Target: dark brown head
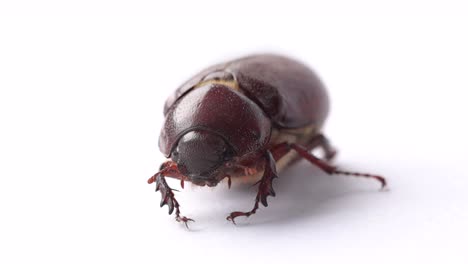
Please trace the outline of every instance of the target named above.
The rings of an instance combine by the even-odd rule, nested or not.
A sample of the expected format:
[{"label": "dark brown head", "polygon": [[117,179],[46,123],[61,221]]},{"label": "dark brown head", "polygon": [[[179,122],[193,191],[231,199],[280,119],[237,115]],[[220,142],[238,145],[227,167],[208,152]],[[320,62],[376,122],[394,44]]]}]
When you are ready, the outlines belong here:
[{"label": "dark brown head", "polygon": [[222,165],[233,157],[234,153],[233,149],[229,145],[223,138],[215,133],[208,131],[198,130],[200,131],[190,131],[180,138],[176,146],[171,153],[171,159],[176,162],[180,173],[188,177],[191,182],[198,185],[202,185],[215,186],[224,176],[217,171]]}]

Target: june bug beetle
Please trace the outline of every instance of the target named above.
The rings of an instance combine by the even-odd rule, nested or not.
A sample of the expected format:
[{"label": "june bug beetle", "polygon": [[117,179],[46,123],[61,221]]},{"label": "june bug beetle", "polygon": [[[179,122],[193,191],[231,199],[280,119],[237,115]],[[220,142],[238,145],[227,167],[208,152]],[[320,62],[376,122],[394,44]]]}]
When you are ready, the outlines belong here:
[{"label": "june bug beetle", "polygon": [[[329,110],[329,99],[324,85],[315,73],[305,65],[295,60],[281,56],[265,54],[246,57],[215,65],[202,71],[179,87],[166,102],[164,108],[165,121],[159,140],[159,148],[168,160],[162,164],[159,171],[149,179],[147,183],[156,183],[156,191],[160,191],[162,195],[161,206],[168,205],[170,215],[175,211],[176,220],[186,223],[193,220],[180,214],[179,204],[164,177],[172,177],[180,180],[183,188],[185,180],[201,186],[214,186],[226,178],[230,187],[231,179],[247,178],[258,183],[258,190],[253,208],[246,212],[237,211],[229,214],[227,219],[233,222],[239,216],[250,216],[256,212],[260,203],[267,207],[267,197],[276,195],[271,183],[282,169],[303,157],[329,175],[338,174],[367,177],[379,180],[383,189],[387,183],[381,176],[339,170],[329,162],[337,153],[321,131]],[[323,158],[318,158],[310,152],[317,148],[321,148],[325,154]]]}]

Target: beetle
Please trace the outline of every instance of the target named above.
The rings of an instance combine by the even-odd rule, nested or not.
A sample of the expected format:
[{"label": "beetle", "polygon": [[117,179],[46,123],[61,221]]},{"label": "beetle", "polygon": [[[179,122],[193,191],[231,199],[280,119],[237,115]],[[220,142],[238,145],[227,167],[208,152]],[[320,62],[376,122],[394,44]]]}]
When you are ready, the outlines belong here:
[{"label": "beetle", "polygon": [[[331,159],[336,155],[336,151],[321,131],[329,111],[329,99],[324,84],[312,70],[300,62],[284,56],[271,54],[260,54],[241,58],[212,66],[202,71],[184,83],[167,100],[164,106],[165,122],[159,138],[159,148],[168,160],[162,164],[159,171],[149,179],[148,183],[155,183],[162,196],[160,206],[168,205],[170,215],[175,211],[176,221],[186,223],[194,220],[181,215],[180,206],[164,177],[170,177],[180,180],[182,189],[186,180],[200,186],[215,186],[225,178],[231,187],[231,179],[249,179],[258,184],[258,189],[253,208],[249,211],[236,211],[229,214],[226,219],[235,223],[235,219],[240,216],[249,217],[259,209],[259,204],[268,207],[267,196],[276,196],[272,184],[280,171],[302,158],[316,166],[329,175],[338,174],[365,177],[378,180],[384,189],[387,181],[381,176],[340,170],[331,164]],[[317,148],[321,148],[325,154],[322,159],[310,153]]]}]

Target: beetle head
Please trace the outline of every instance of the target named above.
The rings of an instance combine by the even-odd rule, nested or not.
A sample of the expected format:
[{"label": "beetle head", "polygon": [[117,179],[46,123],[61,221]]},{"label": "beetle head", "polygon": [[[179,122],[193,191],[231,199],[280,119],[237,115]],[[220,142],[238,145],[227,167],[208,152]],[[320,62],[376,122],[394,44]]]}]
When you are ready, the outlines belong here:
[{"label": "beetle head", "polygon": [[171,159],[176,162],[180,172],[184,175],[188,177],[191,182],[198,185],[202,185],[215,186],[225,175],[219,175],[218,170],[222,165],[233,157],[233,150],[222,137],[213,132],[200,130],[201,131],[192,131],[187,133],[179,139],[176,147],[172,150]]}]

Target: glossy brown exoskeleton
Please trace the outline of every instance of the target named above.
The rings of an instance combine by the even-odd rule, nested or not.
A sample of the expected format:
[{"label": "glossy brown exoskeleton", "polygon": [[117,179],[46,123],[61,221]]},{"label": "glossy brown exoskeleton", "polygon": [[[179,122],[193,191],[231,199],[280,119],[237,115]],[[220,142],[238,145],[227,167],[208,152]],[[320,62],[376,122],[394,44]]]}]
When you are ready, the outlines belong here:
[{"label": "glossy brown exoskeleton", "polygon": [[[165,181],[165,177],[171,177],[181,180],[182,188],[185,180],[197,185],[214,186],[226,177],[230,187],[231,179],[248,178],[258,183],[258,191],[253,209],[246,212],[233,212],[226,218],[232,222],[238,216],[249,216],[255,213],[261,202],[266,208],[268,196],[276,196],[271,183],[281,169],[299,159],[304,158],[328,174],[339,174],[368,177],[379,180],[383,188],[386,184],[385,178],[375,175],[342,171],[329,164],[336,152],[321,131],[329,110],[329,99],[324,86],[316,74],[304,65],[296,61],[282,56],[272,55],[255,55],[231,61],[213,66],[201,72],[177,89],[175,93],[167,100],[164,108],[165,122],[160,135],[159,147],[169,160],[162,164],[159,172],[149,179],[148,183],[156,182],[156,191],[160,191],[162,195],[161,206],[168,204],[170,215],[175,210],[176,220],[186,223],[193,220],[180,215],[179,205],[172,190]],[[325,154],[323,160],[310,153],[314,148],[322,148]]]}]

